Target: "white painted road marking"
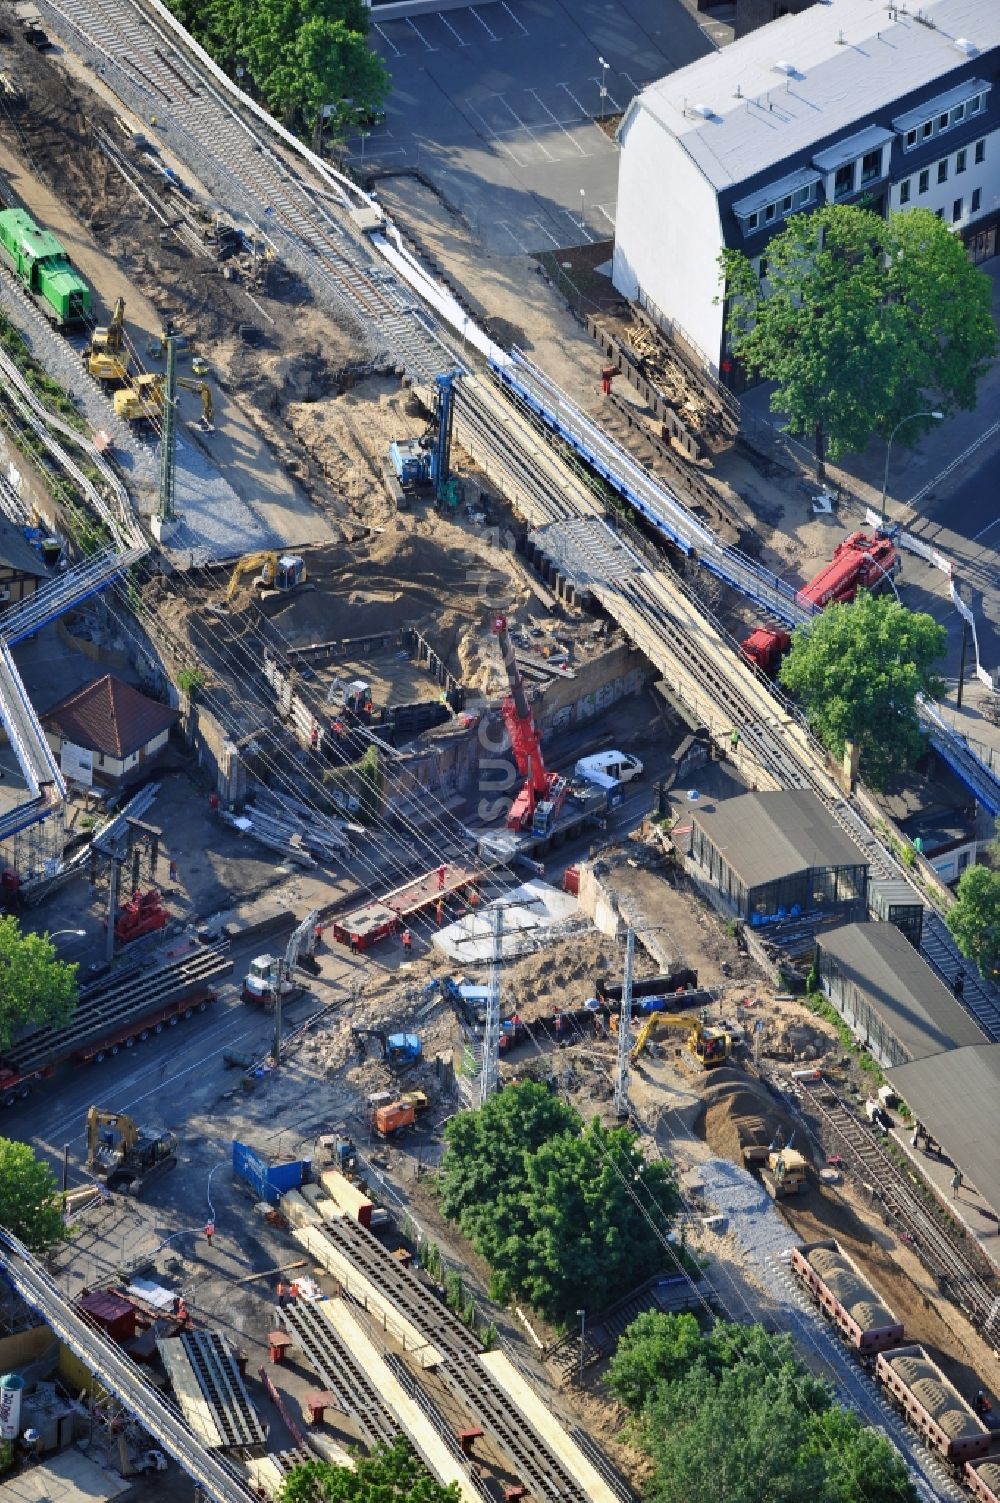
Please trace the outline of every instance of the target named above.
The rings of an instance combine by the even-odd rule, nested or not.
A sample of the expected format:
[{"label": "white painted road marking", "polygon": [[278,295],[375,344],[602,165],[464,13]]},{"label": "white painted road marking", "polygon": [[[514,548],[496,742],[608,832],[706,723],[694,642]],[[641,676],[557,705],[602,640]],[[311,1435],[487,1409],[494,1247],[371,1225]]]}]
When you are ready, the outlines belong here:
[{"label": "white painted road marking", "polygon": [[480,16],[474,7],[470,7],[469,12],[487,32],[491,38],[495,42],[500,40]]},{"label": "white painted road marking", "polygon": [[529,35],[528,30],[514,14],[505,0],[501,0],[502,7],[507,13],[525,36]]},{"label": "white painted road marking", "polygon": [[377,23],[373,23],[375,29],[391,49],[396,56],[403,56],[402,52],[395,44],[385,33]]}]

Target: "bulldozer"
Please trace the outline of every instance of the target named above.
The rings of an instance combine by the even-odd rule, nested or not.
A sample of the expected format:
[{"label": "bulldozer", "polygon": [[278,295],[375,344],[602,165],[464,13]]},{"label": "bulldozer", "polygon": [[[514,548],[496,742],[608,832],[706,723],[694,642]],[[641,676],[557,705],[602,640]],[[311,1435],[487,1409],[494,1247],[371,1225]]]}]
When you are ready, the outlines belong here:
[{"label": "bulldozer", "polygon": [[794,1132],[787,1145],[781,1146],[779,1141],[775,1141],[769,1149],[766,1163],[761,1166],[761,1179],[768,1193],[776,1200],[802,1193],[807,1184],[808,1161],[794,1146]]},{"label": "bulldozer", "polygon": [[[632,1047],[630,1058],[633,1064],[638,1060],[654,1033],[669,1029],[680,1029],[686,1031],[685,1047],[688,1055],[703,1069],[709,1069],[727,1063],[731,1055],[732,1041],[730,1034],[723,1029],[705,1024],[701,1018],[690,1014],[678,1014],[657,1012],[650,1015],[645,1021]],[[614,1014],[611,1019],[612,1032],[617,1033],[618,1017]]]},{"label": "bulldozer", "polygon": [[245,555],[239,559],[230,578],[225,598],[227,603],[231,602],[245,574],[256,569],[260,571],[252,581],[253,588],[263,599],[272,594],[286,594],[305,585],[308,578],[305,564],[301,556],[284,554],[279,555],[275,552],[259,552]]},{"label": "bulldozer", "polygon": [[104,1180],[109,1190],[121,1190],[136,1196],[156,1178],[176,1167],[177,1138],[171,1134],[142,1128],[127,1114],[107,1111],[93,1106],[87,1112],[88,1171]]},{"label": "bulldozer", "polygon": [[83,353],[84,362],[90,375],[100,381],[126,382],[130,372],[130,358],[123,348],[125,299],[119,296],[115,304],[109,325],[95,328],[89,344]]}]

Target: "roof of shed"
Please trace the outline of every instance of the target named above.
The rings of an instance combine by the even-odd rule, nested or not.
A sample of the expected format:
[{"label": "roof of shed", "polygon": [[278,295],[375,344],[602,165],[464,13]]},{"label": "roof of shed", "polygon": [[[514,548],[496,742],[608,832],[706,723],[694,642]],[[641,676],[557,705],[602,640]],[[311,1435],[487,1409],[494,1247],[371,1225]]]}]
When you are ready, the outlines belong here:
[{"label": "roof of shed", "polygon": [[46,575],[46,568],[39,554],[26,538],[23,531],[5,517],[0,516],[0,567],[8,568],[17,573],[40,578]]},{"label": "roof of shed", "polygon": [[750,793],[693,809],[692,820],[723,855],[724,860],[749,889],[810,869],[867,865],[867,857],[823,805],[819,798],[809,790],[787,790]]},{"label": "roof of shed", "polygon": [[895,924],[874,922],[845,925],[818,936],[818,949],[835,960],[838,971],[853,983],[913,1061],[962,1046],[983,1044],[984,1034]]},{"label": "roof of shed", "polygon": [[136,752],[172,726],[178,717],[178,711],[146,696],[114,675],[109,674],[84,686],[55,705],[40,718],[43,726],[79,746],[121,761]]},{"label": "roof of shed", "polygon": [[[634,112],[644,109],[681,143],[707,179],[720,191],[740,184],[900,100],[941,83],[942,95],[955,85],[951,76],[1000,44],[1000,4],[995,0],[922,0],[919,20],[913,9],[893,12],[875,0],[830,0],[794,15],[785,16],[647,86],[632,103],[622,133]],[[956,44],[967,39],[974,46],[968,54]]]},{"label": "roof of shed", "polygon": [[886,1070],[892,1084],[914,1113],[996,1213],[1000,1216],[1000,1154],[996,1151],[1000,1138],[1000,1043],[965,1046]]}]

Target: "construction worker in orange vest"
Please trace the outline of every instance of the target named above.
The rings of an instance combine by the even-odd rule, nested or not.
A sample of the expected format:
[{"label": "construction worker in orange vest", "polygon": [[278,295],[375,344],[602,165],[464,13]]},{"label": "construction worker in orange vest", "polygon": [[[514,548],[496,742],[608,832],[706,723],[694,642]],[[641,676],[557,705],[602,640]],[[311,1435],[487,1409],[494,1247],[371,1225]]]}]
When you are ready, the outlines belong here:
[{"label": "construction worker in orange vest", "polygon": [[436,905],[436,921],[438,926],[441,927],[444,919],[444,904],[443,899],[439,898]]},{"label": "construction worker in orange vest", "polygon": [[404,928],[402,935],[402,943],[405,955],[409,956],[412,950],[412,938],[409,928]]},{"label": "construction worker in orange vest", "polygon": [[445,886],[447,867],[445,864],[441,864],[437,870],[437,883],[439,891],[443,890]]}]

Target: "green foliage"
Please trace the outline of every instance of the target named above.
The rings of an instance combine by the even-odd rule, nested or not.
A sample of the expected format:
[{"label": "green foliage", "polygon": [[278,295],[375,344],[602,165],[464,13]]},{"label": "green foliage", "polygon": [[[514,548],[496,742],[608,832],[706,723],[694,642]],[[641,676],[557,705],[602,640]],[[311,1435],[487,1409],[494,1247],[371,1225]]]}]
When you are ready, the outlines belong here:
[{"label": "green foliage", "polygon": [[[888,437],[898,421],[922,410],[973,407],[977,382],[997,349],[989,278],[969,261],[962,240],[929,210],[919,208],[885,218],[859,207],[827,205],[810,214],[793,216],[768,244],[766,293],[750,261],[740,251],[724,251],[719,261],[728,305],[727,325],[734,353],[750,373],[777,382],[771,408],[786,415],[790,432],[815,434],[819,465],[826,440],[832,457],[864,449],[873,432]],[[922,429],[915,421],[901,431],[900,441],[913,440]]]},{"label": "green foliage", "polygon": [[590,1310],[602,1309],[626,1289],[661,1267],[665,1256],[662,1242],[679,1201],[672,1168],[667,1162],[646,1163],[636,1147],[634,1134],[624,1128],[608,1130],[595,1120],[583,1127],[576,1112],[538,1083],[528,1081],[498,1093],[479,1111],[459,1114],[448,1123],[439,1183],[443,1213],[457,1222],[492,1268],[491,1294],[499,1300],[523,1299],[544,1316],[561,1322],[580,1307],[583,1290]]},{"label": "green foliage", "polygon": [[927,614],[908,611],[891,596],[873,596],[863,591],[853,604],[829,605],[819,616],[793,634],[792,647],[781,665],[780,682],[803,703],[810,726],[834,757],[841,758],[848,741],[857,744],[865,777],[875,788],[884,788],[894,772],[913,764],[926,747],[915,704],[918,692],[930,699],[940,699],[944,687],[935,669],[946,647],[947,631]]},{"label": "green foliage", "polygon": [[957,899],[946,915],[946,922],[962,954],[971,960],[984,975],[994,974],[1000,964],[1000,872],[974,863],[963,872],[958,884]]},{"label": "green foliage", "polygon": [[379,751],[375,745],[370,745],[357,767],[357,793],[360,803],[359,816],[362,823],[370,824],[377,820],[381,813],[384,784],[384,772]]},{"label": "green foliage", "polygon": [[204,673],[200,670],[195,668],[182,668],[177,674],[177,686],[181,693],[193,702],[206,682]]},{"label": "green foliage", "polygon": [[16,918],[6,916],[0,919],[0,972],[4,980],[0,992],[0,1049],[4,1049],[28,1024],[64,1026],[71,1018],[77,999],[76,964],[60,961],[48,936],[31,933],[23,934]]},{"label": "green foliage", "polygon": [[328,129],[335,133],[367,119],[381,104],[389,89],[389,75],[379,56],[369,48],[370,13],[362,0],[169,0],[173,11],[223,69],[263,100],[268,108],[289,127],[311,133],[318,128],[324,109],[329,108]]},{"label": "green foliage", "polygon": [[283,1482],[278,1503],[460,1503],[460,1490],[455,1482],[444,1488],[431,1476],[405,1439],[400,1437],[390,1445],[379,1445],[369,1457],[357,1456],[355,1470],[322,1461],[311,1461],[292,1469]]},{"label": "green foliage", "polygon": [[635,1437],[653,1461],[654,1475],[645,1495],[650,1503],[792,1503],[911,1503],[916,1497],[904,1465],[886,1438],[834,1404],[832,1391],[804,1368],[787,1333],[771,1335],[761,1327],[719,1321],[704,1335],[693,1316],[648,1312],[633,1322],[622,1337],[608,1377],[612,1389],[637,1417]]},{"label": "green foliage", "polygon": [[30,1146],[0,1137],[0,1225],[20,1239],[32,1250],[44,1251],[64,1239],[65,1229],[55,1176],[49,1164],[36,1156]]}]

